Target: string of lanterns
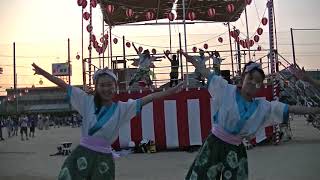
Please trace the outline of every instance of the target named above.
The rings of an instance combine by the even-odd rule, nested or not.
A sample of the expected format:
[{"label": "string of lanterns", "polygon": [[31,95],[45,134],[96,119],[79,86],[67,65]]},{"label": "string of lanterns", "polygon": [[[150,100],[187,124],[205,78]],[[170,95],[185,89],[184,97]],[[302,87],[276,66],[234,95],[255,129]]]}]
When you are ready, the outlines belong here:
[{"label": "string of lanterns", "polygon": [[[240,36],[240,30],[236,29],[236,30],[230,32],[230,36],[238,43],[244,48],[249,48],[255,45],[254,44],[259,42],[260,38],[263,33],[263,29],[260,27],[256,30],[256,34],[253,37],[253,39],[242,39],[238,36]],[[93,46],[99,54],[104,53],[108,45],[108,34],[103,35],[100,39],[100,44],[93,33],[89,40],[93,43]],[[155,17],[155,12],[152,8],[151,10],[146,11],[144,15],[146,20],[153,20]],[[114,5],[108,3],[104,8],[107,14],[112,15],[116,9]],[[196,12],[192,11],[187,11],[187,19],[192,21],[197,18]],[[129,18],[133,17],[135,14],[134,10],[128,7],[125,11],[125,15]],[[228,3],[225,10],[229,13],[235,12],[235,7],[233,3]],[[214,7],[209,7],[207,11],[208,17],[213,17],[216,15],[216,11]],[[88,4],[87,0],[77,0],[77,4],[84,9],[86,8]],[[93,15],[86,11],[82,15],[84,20],[88,21]],[[168,20],[173,21],[175,18],[175,13],[169,12],[166,16]],[[95,8],[97,5],[97,0],[89,0],[91,7]],[[261,20],[261,24],[265,26],[268,22],[268,20],[265,16]],[[89,33],[92,33],[93,27],[89,24],[86,28]],[[244,0],[246,5],[250,5],[252,2],[252,0]],[[223,44],[223,38],[218,36],[218,42]],[[125,44],[127,48],[131,47],[131,42],[126,42]],[[118,39],[113,37],[113,43],[116,44],[118,43]],[[206,42],[203,46],[204,49],[208,49],[209,46]],[[192,51],[196,52],[198,48],[193,46]],[[137,49],[141,52],[144,50],[141,46]],[[156,53],[156,49],[152,49],[152,53],[154,54]],[[261,50],[261,46],[258,46],[257,50]],[[76,57],[80,59],[79,55]],[[242,1],[238,0],[236,1]]]}]

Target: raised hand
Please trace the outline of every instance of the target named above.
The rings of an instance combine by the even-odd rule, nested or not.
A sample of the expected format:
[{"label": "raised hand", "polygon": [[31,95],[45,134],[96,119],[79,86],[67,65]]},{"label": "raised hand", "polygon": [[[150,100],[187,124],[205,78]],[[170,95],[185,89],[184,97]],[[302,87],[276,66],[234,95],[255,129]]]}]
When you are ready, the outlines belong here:
[{"label": "raised hand", "polygon": [[32,65],[33,67],[34,75],[42,75],[47,71],[44,70],[34,63]]}]

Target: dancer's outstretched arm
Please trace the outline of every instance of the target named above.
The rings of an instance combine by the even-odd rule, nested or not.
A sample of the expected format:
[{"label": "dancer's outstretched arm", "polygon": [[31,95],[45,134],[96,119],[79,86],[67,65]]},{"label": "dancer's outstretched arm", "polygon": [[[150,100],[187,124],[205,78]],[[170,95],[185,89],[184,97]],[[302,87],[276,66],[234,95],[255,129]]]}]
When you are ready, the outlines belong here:
[{"label": "dancer's outstretched arm", "polygon": [[54,76],[41,68],[34,63],[32,65],[34,69],[33,69],[35,72],[35,74],[41,75],[43,76],[50,81],[60,87],[64,89],[65,90],[67,89],[68,85],[67,83],[66,83],[62,80]]},{"label": "dancer's outstretched arm", "polygon": [[182,82],[180,83],[176,86],[165,91],[158,92],[150,94],[142,98],[141,99],[141,105],[143,106],[147,104],[156,99],[158,99],[172,94],[177,93],[183,90],[184,84],[184,82]]},{"label": "dancer's outstretched arm", "polygon": [[140,55],[141,54],[137,48],[136,47],[134,43],[132,43],[133,46],[137,54]]},{"label": "dancer's outstretched arm", "polygon": [[320,108],[318,107],[308,107],[304,106],[292,105],[291,107],[291,104],[288,108],[289,113],[298,114],[302,114],[300,115],[307,114],[320,114]]},{"label": "dancer's outstretched arm", "polygon": [[182,54],[185,56],[187,61],[193,64],[194,67],[200,72],[203,77],[208,78],[211,73],[209,69],[204,67],[205,66],[200,66],[197,61],[194,57],[189,55],[185,52],[184,53],[181,49]]}]

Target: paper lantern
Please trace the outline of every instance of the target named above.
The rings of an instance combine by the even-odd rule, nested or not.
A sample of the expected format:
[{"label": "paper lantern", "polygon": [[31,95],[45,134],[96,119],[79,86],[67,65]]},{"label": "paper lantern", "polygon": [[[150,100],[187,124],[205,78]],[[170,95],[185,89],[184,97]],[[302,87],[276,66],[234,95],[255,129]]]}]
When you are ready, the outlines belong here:
[{"label": "paper lantern", "polygon": [[261,22],[263,25],[267,25],[268,21],[269,20],[265,17],[263,18],[262,18]]},{"label": "paper lantern", "polygon": [[89,26],[88,24],[86,28],[89,33],[92,32],[93,28],[89,23]]},{"label": "paper lantern", "polygon": [[238,44],[240,41],[240,37],[236,37],[235,40]]},{"label": "paper lantern", "polygon": [[140,46],[138,49],[139,52],[141,53],[143,51],[143,47]]},{"label": "paper lantern", "polygon": [[114,44],[117,44],[118,43],[118,39],[116,38],[113,39]]},{"label": "paper lantern", "polygon": [[113,5],[110,4],[106,6],[106,10],[108,14],[113,14],[114,10],[115,9]]},{"label": "paper lantern", "polygon": [[245,0],[245,3],[248,5],[250,5],[252,1],[253,0]]},{"label": "paper lantern", "polygon": [[86,0],[82,0],[82,8],[85,9],[87,5],[87,1]]},{"label": "paper lantern", "polygon": [[96,41],[93,42],[93,47],[96,48],[98,47],[98,42]]},{"label": "paper lantern", "polygon": [[97,0],[91,0],[90,3],[93,8],[95,8],[97,5]]},{"label": "paper lantern", "polygon": [[235,9],[234,5],[232,4],[228,4],[226,8],[228,13],[233,13]]},{"label": "paper lantern", "polygon": [[192,21],[195,20],[196,16],[196,14],[192,11],[191,11],[187,13],[187,18]]},{"label": "paper lantern", "polygon": [[254,44],[255,43],[254,40],[250,40],[249,43],[249,47],[252,47]]},{"label": "paper lantern", "polygon": [[77,2],[78,6],[82,6],[82,4],[83,0],[77,0]]},{"label": "paper lantern", "polygon": [[96,38],[94,34],[93,33],[90,37],[90,40],[93,42],[97,41],[96,40]]},{"label": "paper lantern", "polygon": [[104,34],[104,38],[107,39],[109,38],[109,35],[108,34]]},{"label": "paper lantern", "polygon": [[213,8],[209,8],[207,12],[208,16],[210,17],[214,17],[216,14],[216,10]]},{"label": "paper lantern", "polygon": [[260,37],[258,36],[260,35],[255,35],[254,37],[254,41],[257,42],[259,42]]},{"label": "paper lantern", "polygon": [[88,12],[84,12],[83,14],[83,18],[86,20],[89,20],[90,18],[90,14]]},{"label": "paper lantern", "polygon": [[205,48],[203,49],[208,49],[208,44],[206,42],[203,47]]},{"label": "paper lantern", "polygon": [[193,47],[192,50],[194,53],[197,52],[197,47]]},{"label": "paper lantern", "polygon": [[240,34],[240,30],[238,29],[237,28],[234,32],[235,37],[238,37]]},{"label": "paper lantern", "polygon": [[130,48],[131,47],[131,43],[130,42],[126,42],[126,47]]},{"label": "paper lantern", "polygon": [[147,12],[146,12],[145,16],[146,20],[149,20],[147,21],[152,20],[154,19],[154,12],[150,11],[149,11]]},{"label": "paper lantern", "polygon": [[175,17],[175,16],[171,11],[169,14],[168,12],[167,18],[171,21],[173,21]]},{"label": "paper lantern", "polygon": [[229,33],[231,37],[235,38],[235,32],[234,31],[230,31],[230,33]]},{"label": "paper lantern", "polygon": [[258,46],[257,49],[257,51],[261,51],[262,50],[261,46]]},{"label": "paper lantern", "polygon": [[126,11],[126,16],[130,18],[131,17],[134,15],[134,11],[132,9],[128,8]]},{"label": "paper lantern", "polygon": [[156,49],[153,48],[151,52],[153,53],[151,54],[156,54]]},{"label": "paper lantern", "polygon": [[239,43],[242,47],[243,47],[245,43],[244,40],[240,40]]},{"label": "paper lantern", "polygon": [[223,38],[221,37],[219,37],[218,40],[221,44],[223,42]]},{"label": "paper lantern", "polygon": [[79,60],[80,59],[80,55],[76,55],[76,59]]},{"label": "paper lantern", "polygon": [[258,28],[257,30],[257,34],[260,35],[264,34],[263,33],[263,29],[262,28]]},{"label": "paper lantern", "polygon": [[101,43],[104,43],[105,40],[104,37],[101,37],[100,40]]}]

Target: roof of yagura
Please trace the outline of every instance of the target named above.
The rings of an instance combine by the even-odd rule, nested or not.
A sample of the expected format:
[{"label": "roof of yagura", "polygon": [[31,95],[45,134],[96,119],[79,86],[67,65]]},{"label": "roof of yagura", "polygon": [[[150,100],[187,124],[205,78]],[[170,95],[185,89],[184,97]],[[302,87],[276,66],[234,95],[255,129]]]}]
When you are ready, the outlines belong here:
[{"label": "roof of yagura", "polygon": [[[146,17],[146,13],[149,11],[153,12],[154,18],[152,20],[167,19],[167,16],[171,11],[174,5],[174,0],[101,0],[99,1],[104,17],[104,19],[107,24],[112,26],[117,25],[147,21]],[[196,17],[195,19],[200,21],[217,22],[233,22],[238,20],[246,5],[244,0],[241,1],[237,0],[186,0],[185,3],[186,10],[186,14],[191,11],[195,13]],[[177,20],[183,20],[183,9],[182,0],[178,0],[176,4]],[[208,14],[208,8],[214,8],[216,13],[211,18]],[[113,13],[108,13],[106,9],[107,5],[113,5],[114,9]],[[132,9],[134,13],[132,17],[128,17],[126,14],[126,9]],[[234,10],[231,14],[227,10],[228,4],[233,4]]]}]

